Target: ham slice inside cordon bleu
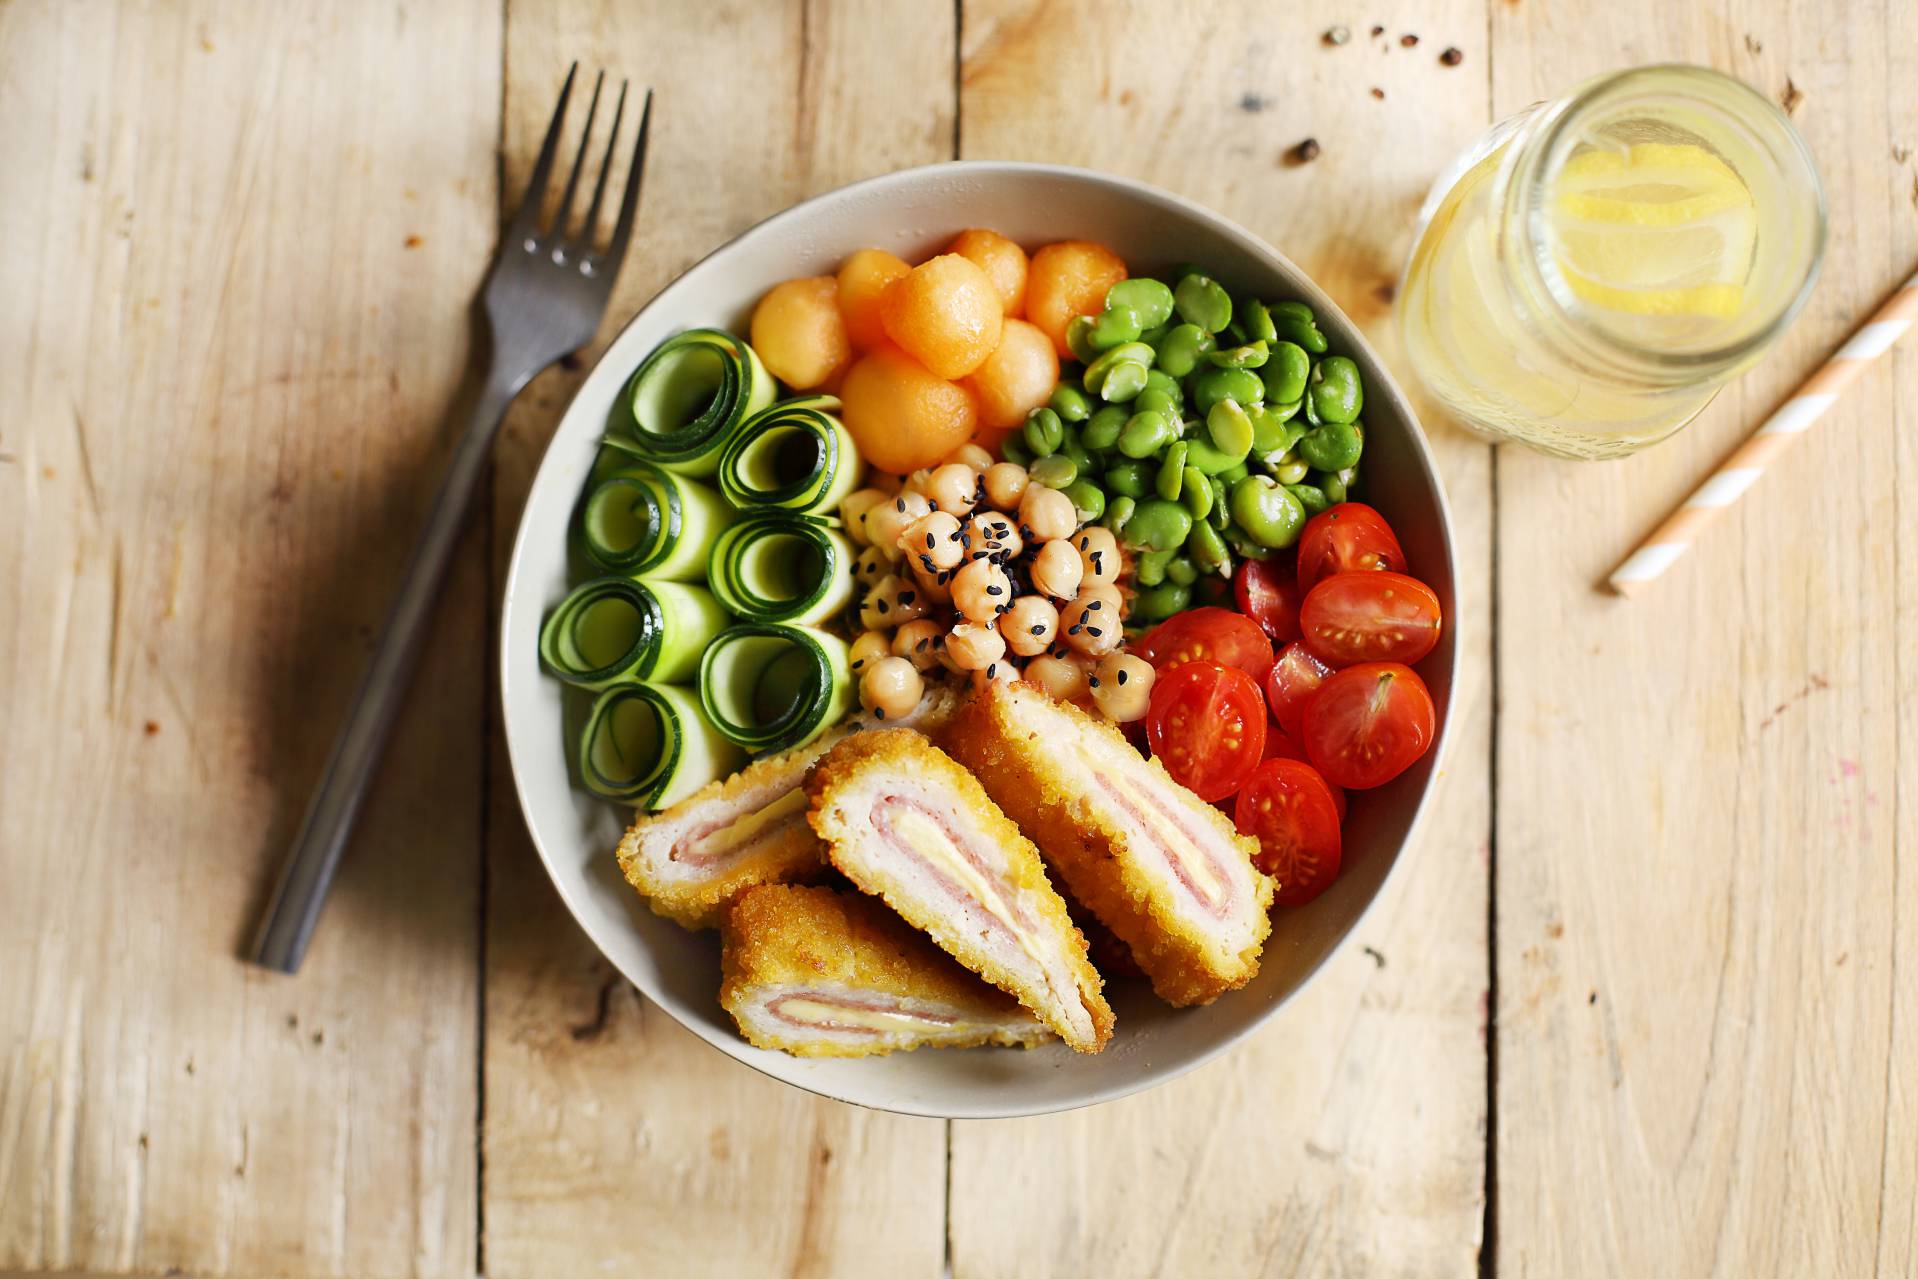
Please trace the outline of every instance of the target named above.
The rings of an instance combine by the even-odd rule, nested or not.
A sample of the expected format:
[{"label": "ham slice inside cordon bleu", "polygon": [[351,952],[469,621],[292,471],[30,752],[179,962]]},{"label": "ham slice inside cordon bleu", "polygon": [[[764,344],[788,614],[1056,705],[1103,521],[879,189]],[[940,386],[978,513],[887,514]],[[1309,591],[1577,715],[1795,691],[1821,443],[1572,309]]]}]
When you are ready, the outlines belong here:
[{"label": "ham slice inside cordon bleu", "polygon": [[1116,729],[1023,683],[1000,683],[970,697],[945,738],[956,757],[974,772],[987,791],[1035,842],[1073,896],[1125,943],[1161,998],[1177,1006],[1203,1004],[1251,979],[1270,928],[1269,909],[1276,884],[1252,864],[1257,842],[1238,834],[1223,814],[1175,782],[1158,761],[1143,758]]},{"label": "ham slice inside cordon bleu", "polygon": [[1097,1052],[1111,1036],[1112,1014],[1101,992],[1102,979],[1087,959],[1087,945],[1046,876],[1038,851],[990,800],[975,778],[915,731],[900,729],[857,734],[841,742],[818,764],[808,782],[814,830],[826,841],[831,862],[865,892],[881,896],[895,911],[968,969],[1013,995],[1075,1050]]},{"label": "ham slice inside cordon bleu", "polygon": [[1030,1046],[1051,1038],[1053,1034],[1009,996],[981,982],[905,924],[877,898],[820,887],[762,885],[745,890],[733,901],[724,924],[721,1001],[749,1043],[802,1056],[867,1056],[926,1047],[968,1047],[987,1044]]}]

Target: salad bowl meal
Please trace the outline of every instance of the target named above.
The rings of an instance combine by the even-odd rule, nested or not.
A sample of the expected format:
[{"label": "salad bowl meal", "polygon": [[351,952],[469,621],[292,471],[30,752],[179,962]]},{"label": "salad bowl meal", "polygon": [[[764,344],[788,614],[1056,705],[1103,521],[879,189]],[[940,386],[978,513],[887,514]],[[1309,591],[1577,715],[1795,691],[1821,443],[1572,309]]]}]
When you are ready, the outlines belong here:
[{"label": "salad bowl meal", "polygon": [[830,1097],[909,1114],[978,1118],[1038,1113],[1113,1099],[1171,1078],[1221,1052],[1280,1009],[1353,929],[1408,843],[1436,770],[1455,674],[1453,556],[1441,483],[1410,407],[1356,329],[1294,265],[1247,231],[1176,196],[1108,175],[1042,165],[976,162],[933,166],[866,181],[805,202],[744,233],[664,289],[614,341],[565,414],[528,497],[502,602],[501,676],[508,750],[532,839],[567,907],[621,974],[709,1044],[774,1077]]}]

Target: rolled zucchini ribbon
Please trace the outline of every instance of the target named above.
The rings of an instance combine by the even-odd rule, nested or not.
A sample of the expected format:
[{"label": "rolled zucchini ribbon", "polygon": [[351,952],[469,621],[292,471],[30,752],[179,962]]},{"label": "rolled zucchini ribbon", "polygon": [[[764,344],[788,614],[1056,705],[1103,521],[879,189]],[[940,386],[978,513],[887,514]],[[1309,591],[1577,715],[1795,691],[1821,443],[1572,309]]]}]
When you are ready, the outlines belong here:
[{"label": "rolled zucchini ribbon", "polygon": [[680,583],[613,576],[591,580],[573,589],[545,620],[538,647],[543,668],[559,679],[585,689],[598,690],[617,682],[643,680],[670,683],[690,681],[697,673],[703,652],[732,620],[707,588]]},{"label": "rolled zucchini ribbon", "polygon": [[813,396],[776,403],[742,423],[721,452],[717,474],[719,489],[729,502],[740,508],[777,508],[800,515],[830,515],[857,486],[865,469],[851,434],[836,415],[841,402],[833,396]]},{"label": "rolled zucchini ribbon", "polygon": [[584,784],[597,795],[653,811],[670,806],[708,784],[733,773],[744,763],[744,751],[717,731],[693,690],[673,685],[629,682],[607,686],[592,703],[579,744],[579,770]]},{"label": "rolled zucchini ribbon", "polygon": [[578,509],[576,524],[580,548],[586,559],[604,572],[648,577],[655,580],[698,581],[704,576],[714,542],[737,515],[714,489],[627,454],[628,444],[609,438],[603,466],[598,469]]},{"label": "rolled zucchini ribbon", "polygon": [[750,514],[724,531],[714,545],[707,578],[716,600],[742,620],[814,625],[843,610],[853,597],[855,551],[849,540],[834,526],[812,518],[770,512]]},{"label": "rolled zucchini ribbon", "polygon": [[693,329],[677,335],[657,347],[635,371],[622,398],[632,432],[629,440],[614,431],[607,442],[630,445],[633,452],[669,470],[697,478],[714,474],[722,451],[742,424],[773,402],[777,385],[748,343],[719,329]]},{"label": "rolled zucchini ribbon", "polygon": [[699,673],[700,699],[717,732],[752,754],[770,753],[804,745],[849,712],[853,698],[847,643],[826,631],[786,624],[744,623],[728,629],[707,649]]}]

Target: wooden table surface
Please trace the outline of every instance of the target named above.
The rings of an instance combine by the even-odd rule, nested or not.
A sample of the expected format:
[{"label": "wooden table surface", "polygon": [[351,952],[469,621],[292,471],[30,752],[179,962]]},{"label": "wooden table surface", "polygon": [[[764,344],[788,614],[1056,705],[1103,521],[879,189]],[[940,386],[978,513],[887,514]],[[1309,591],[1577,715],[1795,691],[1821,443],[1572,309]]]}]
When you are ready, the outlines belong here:
[{"label": "wooden table surface", "polygon": [[[1918,1275],[1918,644],[1918,353],[1886,358],[1669,578],[1630,604],[1596,587],[1612,564],[1918,260],[1918,8],[1904,0],[1676,5],[1655,0],[1394,0],[1360,8],[1216,2],[592,0],[295,4],[0,2],[0,1235],[0,1269],[257,1276],[538,1275]],[[1391,287],[1427,184],[1489,121],[1621,64],[1708,62],[1788,99],[1826,177],[1833,234],[1823,280],[1792,333],[1681,437],[1628,462],[1585,466],[1491,446],[1429,419],[1458,525],[1464,667],[1436,809],[1381,901],[1304,995],[1228,1057],[1145,1096],[1054,1118],[954,1124],[868,1112],[789,1090],[709,1050],[617,979],[561,908],[515,812],[489,667],[500,577],[524,492],[583,364],[541,377],[513,409],[396,744],[304,972],[288,980],[238,962],[447,455],[445,414],[471,361],[470,301],[570,59],[627,72],[660,93],[639,238],[601,338],[709,248],[794,201],[860,177],[955,156],[1060,160],[1152,180],[1241,220],[1303,264],[1396,361]],[[1309,165],[1283,159],[1307,135],[1323,147]]]}]

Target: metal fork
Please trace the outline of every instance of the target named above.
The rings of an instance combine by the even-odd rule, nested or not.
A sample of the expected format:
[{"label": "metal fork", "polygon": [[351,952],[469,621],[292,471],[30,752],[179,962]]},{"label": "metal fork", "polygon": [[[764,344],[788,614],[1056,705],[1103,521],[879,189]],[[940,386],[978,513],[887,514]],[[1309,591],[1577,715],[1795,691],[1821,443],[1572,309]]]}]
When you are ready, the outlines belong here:
[{"label": "metal fork", "polygon": [[483,285],[483,309],[491,336],[490,365],[464,435],[458,443],[376,650],[284,866],[255,943],[254,962],[289,974],[298,968],[403,699],[437,597],[507,407],[519,391],[541,370],[591,341],[606,310],[615,277],[628,247],[641,187],[653,96],[647,92],[614,233],[604,252],[594,244],[627,96],[627,84],[621,86],[600,169],[584,219],[569,235],[569,225],[605,76],[596,79],[580,144],[549,229],[541,231],[540,218],[578,65],[567,76],[520,207],[504,230],[500,248]]}]

